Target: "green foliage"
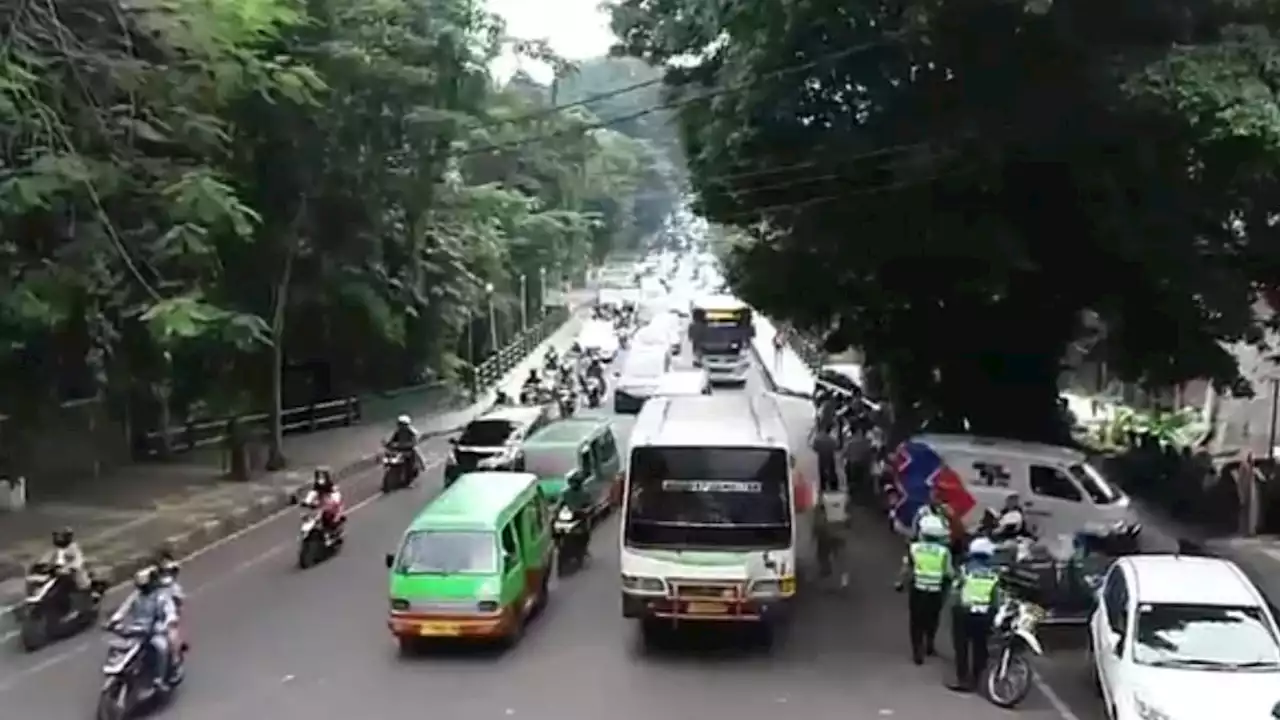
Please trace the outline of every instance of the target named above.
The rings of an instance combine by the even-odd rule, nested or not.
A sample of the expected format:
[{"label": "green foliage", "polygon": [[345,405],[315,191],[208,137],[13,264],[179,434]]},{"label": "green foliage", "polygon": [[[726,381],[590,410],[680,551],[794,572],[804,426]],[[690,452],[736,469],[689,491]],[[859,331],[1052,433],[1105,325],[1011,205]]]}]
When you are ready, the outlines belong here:
[{"label": "green foliage", "polygon": [[1206,376],[1227,387],[1238,382],[1238,367],[1222,343],[1262,337],[1255,311],[1259,291],[1274,287],[1280,253],[1274,216],[1280,179],[1277,20],[1269,2],[1205,3],[909,2],[889,8],[877,2],[722,2],[712,7],[692,0],[619,0],[612,15],[625,52],[657,64],[672,63],[687,103],[678,112],[698,206],[711,220],[742,228],[752,239],[732,252],[730,276],[738,291],[768,313],[832,335],[832,346],[857,345],[888,368],[900,409],[922,404],[939,424],[967,422],[974,431],[1037,438],[1062,438],[1054,406],[1059,362],[1089,309],[1106,325],[1104,351],[1115,372],[1155,385]]},{"label": "green foliage", "polygon": [[[485,304],[487,284],[508,332],[517,318],[522,275],[533,314],[544,273],[553,282],[612,250],[616,239],[631,244],[637,224],[634,202],[656,161],[648,143],[602,128],[590,109],[548,110],[548,101],[499,86],[487,69],[508,41],[500,20],[466,2],[294,0],[163,0],[121,5],[118,0],[84,0],[70,4],[23,4],[6,23],[0,63],[0,412],[30,420],[68,393],[102,393],[114,399],[164,395],[178,413],[214,406],[212,398],[246,398],[232,403],[267,409],[278,389],[302,403],[319,394],[393,387],[446,376],[457,366],[462,330]],[[280,377],[281,366],[327,365],[325,387]],[[569,69],[538,43],[516,42],[518,51]],[[135,426],[147,425],[155,408],[131,407]]]}]

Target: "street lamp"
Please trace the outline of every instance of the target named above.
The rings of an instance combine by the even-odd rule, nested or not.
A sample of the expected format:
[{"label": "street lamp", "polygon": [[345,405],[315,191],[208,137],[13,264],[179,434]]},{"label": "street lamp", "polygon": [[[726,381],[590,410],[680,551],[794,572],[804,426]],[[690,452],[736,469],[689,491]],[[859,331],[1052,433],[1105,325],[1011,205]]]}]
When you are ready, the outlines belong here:
[{"label": "street lamp", "polygon": [[527,276],[522,273],[519,277],[520,284],[521,322],[522,333],[528,331],[528,319],[527,315],[528,309]]},{"label": "street lamp", "polygon": [[493,353],[497,354],[499,350],[498,339],[498,333],[496,319],[496,312],[494,302],[494,294],[495,288],[493,284],[487,282],[484,287],[487,298],[491,345]]}]

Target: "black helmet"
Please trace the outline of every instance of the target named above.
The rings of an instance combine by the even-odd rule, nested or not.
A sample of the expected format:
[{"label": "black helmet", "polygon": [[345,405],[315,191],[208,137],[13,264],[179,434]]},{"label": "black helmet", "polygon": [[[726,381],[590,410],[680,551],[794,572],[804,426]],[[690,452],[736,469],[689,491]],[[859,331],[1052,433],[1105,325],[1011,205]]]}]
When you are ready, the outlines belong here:
[{"label": "black helmet", "polygon": [[62,548],[70,547],[74,539],[74,535],[73,530],[69,527],[64,527],[53,531],[52,536],[52,541],[55,547]]},{"label": "black helmet", "polygon": [[329,468],[321,466],[315,470],[313,482],[313,489],[318,492],[323,493],[331,492],[334,488],[331,472]]},{"label": "black helmet", "polygon": [[156,588],[158,577],[155,568],[151,567],[147,567],[139,570],[134,575],[134,583],[135,587],[139,592],[146,593],[152,591]]},{"label": "black helmet", "polygon": [[179,564],[174,557],[172,551],[167,548],[161,548],[155,553],[154,560],[154,567],[160,575],[170,577],[177,577],[179,570]]}]

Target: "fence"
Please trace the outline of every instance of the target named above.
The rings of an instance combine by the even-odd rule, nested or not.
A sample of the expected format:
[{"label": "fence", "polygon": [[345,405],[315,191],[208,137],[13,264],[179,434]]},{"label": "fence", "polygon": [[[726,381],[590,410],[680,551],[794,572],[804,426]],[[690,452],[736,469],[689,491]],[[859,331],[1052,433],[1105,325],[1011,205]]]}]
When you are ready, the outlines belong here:
[{"label": "fence", "polygon": [[[369,404],[373,419],[382,419],[389,407],[396,407],[395,414],[408,411],[404,405],[407,398],[416,397],[425,400],[432,395],[443,401],[448,395],[447,387],[434,382],[374,396],[341,398],[285,409],[282,415],[282,429],[285,434],[309,433],[319,430],[353,425],[366,418],[365,405]],[[226,446],[233,434],[238,433],[243,437],[260,437],[268,431],[270,420],[268,412],[242,416],[192,420],[166,429],[148,432],[135,441],[135,454],[140,458],[153,458],[205,448]],[[549,308],[543,319],[479,365],[467,380],[473,401],[477,400],[481,393],[493,387],[552,333],[569,320],[569,309],[562,307]]]}]

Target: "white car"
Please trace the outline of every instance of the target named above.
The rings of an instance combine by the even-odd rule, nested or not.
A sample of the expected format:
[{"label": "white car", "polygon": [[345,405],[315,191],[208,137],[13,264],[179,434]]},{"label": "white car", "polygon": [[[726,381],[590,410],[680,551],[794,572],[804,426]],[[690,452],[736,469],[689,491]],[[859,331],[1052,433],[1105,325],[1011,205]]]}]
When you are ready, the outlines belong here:
[{"label": "white car", "polygon": [[614,410],[618,414],[639,412],[645,401],[654,395],[660,378],[670,369],[671,360],[668,352],[663,348],[636,348],[627,354],[622,370],[615,373]]},{"label": "white car", "polygon": [[619,342],[613,324],[607,321],[592,320],[585,323],[580,332],[576,342],[583,353],[595,352],[606,362],[612,362],[619,352]]},{"label": "white car", "polygon": [[1134,555],[1117,559],[1106,574],[1089,627],[1089,661],[1111,720],[1217,720],[1221,718],[1268,718],[1280,697],[1280,632],[1262,594],[1232,561],[1217,558],[1171,555]]}]

